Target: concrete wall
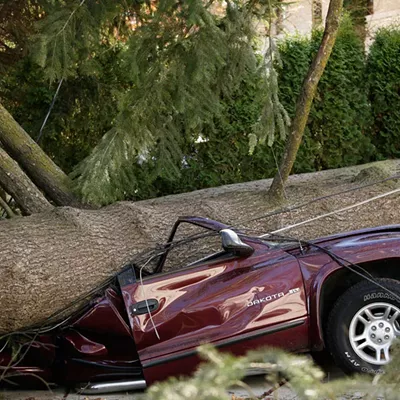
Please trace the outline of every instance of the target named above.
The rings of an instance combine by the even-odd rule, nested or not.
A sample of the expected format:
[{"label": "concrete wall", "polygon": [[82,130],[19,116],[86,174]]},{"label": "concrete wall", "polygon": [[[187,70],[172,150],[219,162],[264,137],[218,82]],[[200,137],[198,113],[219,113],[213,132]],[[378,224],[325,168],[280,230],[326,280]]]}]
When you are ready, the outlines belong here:
[{"label": "concrete wall", "polygon": [[[290,35],[298,33],[303,35],[311,33],[312,25],[312,0],[289,0],[285,2],[282,23],[282,33],[278,36],[283,36],[286,34],[290,34]],[[368,40],[370,41],[377,29],[395,24],[400,24],[400,0],[374,0],[373,14],[367,17]],[[323,18],[325,19],[329,5],[329,0],[322,0],[322,10]]]},{"label": "concrete wall", "polygon": [[[292,35],[297,33],[301,35],[306,35],[310,33],[312,28],[312,0],[289,0],[284,2],[284,6],[282,26],[283,31],[281,35],[287,34]],[[322,9],[323,19],[325,20],[329,4],[329,0],[322,0]]]},{"label": "concrete wall", "polygon": [[372,14],[367,17],[367,27],[368,33],[367,42],[367,46],[372,42],[374,34],[379,28],[384,27],[395,25],[400,27],[400,0],[374,0],[374,9]]}]

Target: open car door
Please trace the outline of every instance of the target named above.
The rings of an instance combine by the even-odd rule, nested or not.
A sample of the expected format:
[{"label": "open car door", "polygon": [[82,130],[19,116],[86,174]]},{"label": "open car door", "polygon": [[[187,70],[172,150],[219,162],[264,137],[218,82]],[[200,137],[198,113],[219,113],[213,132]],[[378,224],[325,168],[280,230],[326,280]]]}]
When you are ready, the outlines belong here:
[{"label": "open car door", "polygon": [[[225,250],[202,259],[182,269],[146,276],[142,279],[133,273],[133,268],[129,268],[120,275],[120,284],[139,356],[146,374],[146,368],[162,365],[195,354],[196,347],[204,343],[211,343],[219,347],[239,353],[258,346],[270,344],[277,345],[269,334],[300,327],[304,335],[296,334],[293,341],[285,341],[285,348],[292,350],[307,346],[307,314],[302,277],[296,258],[278,248],[271,248],[264,242],[258,239],[242,237],[242,244],[253,249],[245,255],[236,253],[229,246],[229,239],[236,239],[228,232],[227,237],[223,238]],[[170,246],[178,225],[183,222],[193,223],[182,218],[176,224],[166,247]],[[167,250],[160,262],[162,269],[169,251]],[[222,223],[215,228],[218,232],[226,228]]]}]

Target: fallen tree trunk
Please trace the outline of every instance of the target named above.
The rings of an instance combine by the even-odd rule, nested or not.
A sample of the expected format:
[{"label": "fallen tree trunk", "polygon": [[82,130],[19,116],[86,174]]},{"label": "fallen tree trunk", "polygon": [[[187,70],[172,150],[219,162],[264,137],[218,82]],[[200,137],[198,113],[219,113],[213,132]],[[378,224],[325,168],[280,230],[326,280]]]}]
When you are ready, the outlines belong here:
[{"label": "fallen tree trunk", "polygon": [[[28,215],[49,210],[53,207],[47,200],[41,192],[32,182],[21,169],[17,163],[0,147],[0,184],[14,199],[24,214]],[[6,204],[1,206],[5,208]]]},{"label": "fallen tree trunk", "polygon": [[51,159],[17,122],[0,102],[0,142],[9,155],[21,166],[36,186],[44,192],[56,205],[65,206],[81,207],[80,203],[72,192],[70,179]]},{"label": "fallen tree trunk", "polygon": [[[100,283],[145,249],[164,242],[173,223],[179,215],[198,215],[212,218],[235,226],[250,227],[259,233],[265,232],[344,207],[377,194],[389,191],[388,182],[318,202],[290,213],[285,213],[266,219],[260,219],[246,222],[271,210],[265,199],[265,188],[271,182],[264,180],[197,191],[190,193],[133,203],[123,202],[98,210],[81,210],[68,207],[55,209],[47,212],[0,222],[0,303],[2,311],[0,317],[0,332],[10,332],[41,321]],[[301,203],[318,196],[340,191],[396,173],[400,166],[400,161],[395,160],[370,166],[361,166],[289,177],[287,192],[291,204]],[[291,230],[288,234],[308,238],[364,227],[400,223],[400,196],[394,195],[329,218]]]}]

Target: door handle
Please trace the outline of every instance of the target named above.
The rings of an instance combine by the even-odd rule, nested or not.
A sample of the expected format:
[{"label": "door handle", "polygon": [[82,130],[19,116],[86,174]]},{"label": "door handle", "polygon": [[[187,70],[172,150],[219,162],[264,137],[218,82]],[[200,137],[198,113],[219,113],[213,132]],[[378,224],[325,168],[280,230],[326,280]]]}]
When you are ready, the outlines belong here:
[{"label": "door handle", "polygon": [[159,302],[155,299],[149,299],[147,300],[141,301],[132,305],[131,308],[131,315],[140,315],[150,313],[158,309],[159,307]]}]

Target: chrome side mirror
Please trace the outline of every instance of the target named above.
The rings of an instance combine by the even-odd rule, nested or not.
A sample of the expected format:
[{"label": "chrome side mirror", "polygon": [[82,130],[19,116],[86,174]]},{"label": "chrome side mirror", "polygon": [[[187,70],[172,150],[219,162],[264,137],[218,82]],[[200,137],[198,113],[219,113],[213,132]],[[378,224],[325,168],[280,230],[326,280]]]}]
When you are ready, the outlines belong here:
[{"label": "chrome side mirror", "polygon": [[232,252],[236,255],[241,256],[248,256],[254,252],[253,248],[247,244],[243,243],[237,234],[237,233],[230,229],[223,229],[218,233],[220,233],[222,244],[223,249],[226,251]]}]

